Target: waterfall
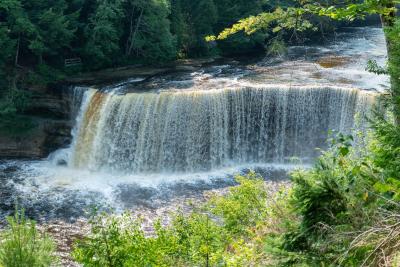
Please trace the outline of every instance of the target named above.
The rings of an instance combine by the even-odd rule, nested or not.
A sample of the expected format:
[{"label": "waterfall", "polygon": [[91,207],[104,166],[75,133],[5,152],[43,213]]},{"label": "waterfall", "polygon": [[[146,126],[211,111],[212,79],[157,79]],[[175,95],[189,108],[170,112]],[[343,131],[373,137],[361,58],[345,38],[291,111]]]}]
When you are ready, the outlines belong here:
[{"label": "waterfall", "polygon": [[239,164],[254,163],[285,163],[295,157],[306,161],[315,158],[318,154],[315,148],[324,148],[329,130],[335,130],[350,134],[354,127],[356,114],[366,115],[376,98],[371,94],[355,89],[321,86],[298,87],[270,86],[268,87],[248,87],[212,90],[184,90],[137,93],[130,93],[122,95],[91,89],[87,90],[83,99],[77,121],[69,162],[69,166],[81,169],[116,171],[127,173],[154,172],[179,172],[202,171]]}]

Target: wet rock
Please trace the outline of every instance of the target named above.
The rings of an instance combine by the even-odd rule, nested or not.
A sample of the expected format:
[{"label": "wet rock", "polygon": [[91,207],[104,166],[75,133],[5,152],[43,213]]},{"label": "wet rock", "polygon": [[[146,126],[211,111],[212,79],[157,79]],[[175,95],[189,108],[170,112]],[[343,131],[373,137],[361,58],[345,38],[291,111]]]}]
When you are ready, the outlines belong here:
[{"label": "wet rock", "polygon": [[37,159],[47,157],[48,154],[60,147],[66,146],[71,141],[70,133],[71,125],[69,120],[58,120],[33,117],[32,120],[35,126],[26,135],[18,136],[0,135],[0,158],[18,158]]},{"label": "wet rock", "polygon": [[20,158],[35,159],[47,157],[49,153],[61,147],[64,147],[71,142],[71,131],[72,123],[70,119],[71,100],[69,88],[50,87],[48,88],[31,88],[32,96],[29,102],[29,105],[24,115],[30,120],[33,127],[26,133],[16,136],[4,133],[0,133],[0,158]]},{"label": "wet rock", "polygon": [[56,163],[57,166],[67,166],[68,163],[67,162],[65,159],[58,159]]},{"label": "wet rock", "polygon": [[319,59],[317,62],[321,67],[326,68],[333,68],[345,66],[345,65],[349,64],[352,60],[350,57],[338,56],[327,56]]},{"label": "wet rock", "polygon": [[4,170],[3,168],[3,172],[7,174],[15,172],[19,170],[20,169],[16,166],[8,166],[10,167],[6,167]]},{"label": "wet rock", "polygon": [[57,248],[56,254],[60,259],[62,266],[69,267],[75,267],[82,266],[75,262],[74,262],[71,256],[71,252],[74,245],[77,241],[81,239],[90,232],[90,226],[86,220],[81,219],[72,224],[61,221],[53,221],[45,224],[39,225],[39,230],[47,233],[54,238],[56,242]]}]

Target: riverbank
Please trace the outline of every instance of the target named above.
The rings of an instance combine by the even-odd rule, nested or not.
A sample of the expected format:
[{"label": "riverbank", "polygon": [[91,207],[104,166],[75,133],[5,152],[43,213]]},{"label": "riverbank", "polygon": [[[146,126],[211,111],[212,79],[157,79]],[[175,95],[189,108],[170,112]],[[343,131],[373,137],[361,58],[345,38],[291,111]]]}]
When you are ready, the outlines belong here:
[{"label": "riverbank", "polygon": [[68,77],[59,82],[60,84],[73,85],[100,85],[118,82],[132,78],[140,78],[145,80],[155,76],[173,72],[186,71],[194,71],[199,69],[206,64],[210,64],[223,58],[219,57],[214,57],[212,58],[190,59],[178,60],[165,64],[151,66],[147,65],[136,65],[105,69],[97,71],[82,73]]}]

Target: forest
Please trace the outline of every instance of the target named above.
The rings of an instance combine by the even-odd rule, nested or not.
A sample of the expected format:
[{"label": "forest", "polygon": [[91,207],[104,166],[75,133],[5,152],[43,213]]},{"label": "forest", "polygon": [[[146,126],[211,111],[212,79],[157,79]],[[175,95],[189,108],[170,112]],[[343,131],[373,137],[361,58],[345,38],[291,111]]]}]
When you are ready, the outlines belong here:
[{"label": "forest", "polygon": [[[18,198],[0,197],[0,209],[12,205],[15,209],[0,222],[0,267],[80,266],[106,267],[143,266],[400,266],[400,19],[396,0],[327,1],[201,0],[0,0],[0,136],[18,135],[29,140],[31,126],[24,112],[32,100],[30,88],[56,85],[66,77],[124,66],[139,68],[159,66],[185,59],[228,57],[258,54],[278,60],[243,66],[245,71],[227,75],[243,67],[236,63],[224,73],[222,64],[202,67],[189,74],[189,86],[183,87],[186,76],[165,76],[140,83],[121,82],[104,86],[77,86],[72,93],[73,104],[79,106],[71,132],[70,143],[41,161],[45,162],[45,178],[37,178],[38,162],[0,160],[1,180],[13,186],[0,188],[0,194],[9,195],[18,192],[15,185],[25,186],[31,178],[15,178],[12,174],[22,170],[33,173],[33,186],[24,188],[31,195],[26,202],[8,203]],[[151,220],[144,212],[100,207],[106,196],[84,192],[83,199],[74,200],[76,187],[86,186],[85,179],[94,184],[105,178],[107,186],[117,180],[133,182],[126,187],[119,184],[111,190],[125,192],[125,198],[138,202],[157,191],[151,186],[162,179],[160,190],[170,194],[175,190],[194,193],[187,188],[201,187],[212,192],[199,200],[190,198],[185,209],[173,202],[166,219],[158,213]],[[29,203],[41,198],[40,194],[51,195],[67,205],[54,211],[48,202],[41,213],[52,213],[75,208],[74,202],[88,202],[93,196],[100,206],[92,209],[79,232],[60,240],[48,226],[52,223],[33,213]],[[380,20],[379,31],[385,47],[384,65],[372,58],[380,45],[369,35],[375,28],[363,26],[363,36],[356,42],[372,42],[373,52],[357,51],[361,46],[348,50],[366,61],[353,61],[352,55],[341,55],[346,39],[318,50],[313,46],[323,35],[331,36],[351,25],[351,30],[371,16]],[[290,52],[300,48],[299,43],[316,52],[317,63],[329,57],[328,71],[316,73],[314,60],[311,71],[306,68],[309,59],[284,57]],[[253,162],[293,166],[283,182],[266,171],[252,170]],[[228,185],[211,177],[216,169],[225,171],[232,164],[247,169],[234,172]],[[167,184],[168,178],[188,174],[198,177],[205,173],[209,182]],[[300,61],[298,81],[284,80],[293,72],[273,72],[277,68],[287,68],[293,61]],[[384,90],[362,87],[358,80],[370,79],[367,83],[387,76],[387,85]],[[140,88],[146,82],[162,89],[145,92]],[[52,179],[57,180],[54,191],[41,191],[40,183],[53,187]],[[310,164],[288,164],[289,157],[293,160],[312,160]],[[256,69],[255,78],[236,78]],[[144,192],[137,189],[145,179]],[[310,71],[312,79],[301,80]],[[272,77],[263,73],[265,64]],[[330,76],[325,80],[319,79],[321,75]],[[123,201],[115,197],[111,201]]]},{"label": "forest", "polygon": [[[40,1],[8,0],[0,2],[0,69],[1,123],[5,129],[11,128],[14,134],[30,128],[32,124],[21,116],[29,102],[29,87],[45,86],[50,83],[54,83],[74,74],[107,68],[130,65],[160,65],[179,59],[216,56],[243,53],[253,53],[264,51],[269,39],[264,32],[248,36],[240,33],[229,39],[216,43],[207,42],[204,37],[218,33],[238,20],[254,14],[273,9],[279,6],[284,7],[295,4],[290,1],[230,1],[220,1],[206,0],[198,1],[174,0],[170,1],[164,0],[131,0],[105,1],[87,0],[67,1],[63,0],[51,1]],[[14,126],[14,121],[18,121],[18,125]]]},{"label": "forest", "polygon": [[[276,7],[278,3],[267,1],[255,1],[250,4],[245,1],[219,1],[207,0],[194,2],[182,0],[170,1],[27,1],[2,1],[1,7],[2,64],[36,68],[53,68],[61,71],[67,58],[81,58],[83,70],[98,69],[113,66],[140,63],[158,63],[180,58],[206,56],[219,53],[247,52],[264,45],[265,35],[257,34],[247,38],[243,34],[217,45],[205,42],[205,36],[218,33],[238,20]],[[293,3],[278,1],[280,6],[284,7]]]}]

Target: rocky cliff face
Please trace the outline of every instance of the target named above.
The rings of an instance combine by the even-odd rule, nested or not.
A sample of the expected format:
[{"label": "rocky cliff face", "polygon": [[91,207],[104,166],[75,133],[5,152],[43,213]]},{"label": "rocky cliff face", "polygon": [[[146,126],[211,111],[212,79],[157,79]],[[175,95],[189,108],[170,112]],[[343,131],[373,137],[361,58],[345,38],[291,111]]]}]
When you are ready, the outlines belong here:
[{"label": "rocky cliff face", "polygon": [[16,136],[5,134],[0,134],[0,158],[21,158],[34,159],[47,157],[49,153],[61,147],[67,146],[71,139],[70,133],[71,129],[70,108],[71,110],[69,87],[61,85],[54,85],[47,88],[35,89],[29,107],[26,111],[26,115],[30,117],[34,126],[29,132]]},{"label": "rocky cliff face", "polygon": [[173,71],[194,70],[199,68],[203,65],[211,62],[214,60],[188,60],[176,62],[161,68],[156,68],[139,66],[135,66],[111,69],[69,77],[58,84],[51,85],[46,88],[38,86],[29,90],[33,93],[30,106],[24,115],[29,116],[35,126],[31,131],[19,136],[12,136],[0,133],[0,159],[20,158],[21,159],[35,159],[47,157],[51,152],[69,145],[71,141],[71,129],[73,125],[71,117],[72,111],[73,85],[100,85],[111,84],[115,82],[128,79],[132,77],[138,77],[145,79],[164,73]]}]

